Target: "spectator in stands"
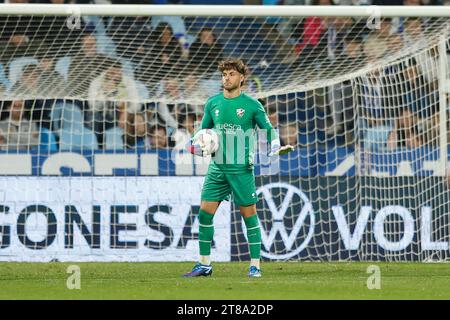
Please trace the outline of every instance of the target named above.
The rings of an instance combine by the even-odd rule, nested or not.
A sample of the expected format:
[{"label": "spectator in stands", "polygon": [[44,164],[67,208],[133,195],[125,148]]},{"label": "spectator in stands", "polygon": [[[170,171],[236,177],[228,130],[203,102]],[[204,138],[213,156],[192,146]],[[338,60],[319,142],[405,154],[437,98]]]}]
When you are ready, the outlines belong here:
[{"label": "spectator in stands", "polygon": [[174,132],[171,136],[172,141],[175,143],[174,148],[178,150],[184,150],[186,145],[189,141],[189,139],[194,135],[195,127],[199,125],[198,119],[196,114],[185,110],[185,113],[181,115],[179,119],[180,125],[178,129],[174,131]]},{"label": "spectator in stands", "polygon": [[354,22],[351,18],[345,17],[337,17],[329,19],[328,23],[327,34],[326,32],[327,40],[327,45],[328,59],[332,61],[338,56],[344,53],[344,40],[352,26]]},{"label": "spectator in stands", "polygon": [[404,86],[402,91],[404,94],[405,107],[422,118],[430,116],[436,112],[436,100],[432,101],[433,93],[437,94],[437,83],[432,86],[426,79],[421,71],[416,58],[412,58],[403,63],[403,72]]},{"label": "spectator in stands", "polygon": [[[34,17],[26,16],[4,15],[0,17],[0,62],[8,69],[9,65],[12,60],[24,57],[31,57],[36,55],[36,51],[41,45],[42,39],[37,38],[48,34],[41,32],[39,35],[36,31],[43,27],[41,23],[44,18],[35,16]],[[13,0],[9,3],[28,3],[28,1],[23,1]]]},{"label": "spectator in stands", "polygon": [[[410,51],[414,50],[414,46],[419,50],[425,48],[428,44],[428,39],[424,36],[423,23],[420,18],[409,18],[404,22],[405,30],[403,35],[404,45],[404,49]],[[426,51],[421,50],[415,59],[420,73],[424,75],[429,82],[433,82],[437,80],[439,74],[438,69],[439,64],[438,61],[438,52],[436,48],[430,48]]]},{"label": "spectator in stands", "polygon": [[139,97],[135,81],[130,77],[125,75],[122,70],[122,66],[119,61],[111,65],[95,79],[91,83],[89,89],[89,94],[90,108],[96,111],[103,111],[105,107],[103,101],[111,100],[130,101],[128,108],[128,112],[135,112],[139,111],[141,107],[139,103],[138,104]]},{"label": "spectator in stands", "polygon": [[174,36],[170,25],[166,23],[160,23],[152,33],[150,39],[152,47],[147,49],[147,51],[141,56],[141,60],[136,67],[136,73],[142,78],[138,78],[146,82],[157,83],[167,75],[174,76],[179,72],[179,64],[182,54],[181,46]]},{"label": "spectator in stands", "polygon": [[25,66],[23,70],[20,78],[13,86],[10,90],[10,93],[14,95],[20,95],[24,93],[31,95],[36,95],[40,94],[40,86],[41,84],[39,80],[40,76],[40,71],[38,66],[33,64]]},{"label": "spectator in stands", "polygon": [[190,55],[190,64],[191,68],[195,75],[201,76],[204,75],[207,77],[211,76],[213,73],[217,72],[217,68],[218,62],[222,59],[223,55],[223,46],[217,40],[212,28],[208,27],[204,27],[199,33],[195,42],[191,45],[189,49]]},{"label": "spectator in stands", "polygon": [[117,123],[117,127],[123,129],[125,133],[128,126],[133,126],[133,132],[135,132],[137,137],[142,137],[146,135],[147,129],[147,125],[145,121],[145,116],[143,112],[132,113],[128,112],[125,104],[120,104],[118,109]]},{"label": "spectator in stands", "polygon": [[344,38],[344,52],[346,56],[345,60],[348,65],[352,66],[352,68],[363,66],[366,64],[366,57],[363,50],[363,40],[362,36],[349,34]]},{"label": "spectator in stands", "polygon": [[152,29],[151,24],[152,17],[136,16],[138,17],[123,17],[117,16],[115,17],[111,17],[108,21],[106,31],[108,35],[112,38],[117,47],[117,51],[120,56],[126,56],[134,58],[135,54],[141,54],[145,52],[145,49],[151,42],[150,38]]},{"label": "spectator in stands", "polygon": [[23,100],[15,100],[10,103],[8,110],[9,112],[7,119],[0,121],[0,135],[3,141],[2,150],[16,151],[21,150],[27,150],[29,151],[33,148],[38,146],[40,142],[39,129],[35,122],[29,120],[29,117],[25,109],[25,104]]},{"label": "spectator in stands", "polygon": [[[357,110],[359,117],[359,124],[360,132],[363,138],[365,137],[367,129],[373,126],[383,124],[384,114],[382,99],[382,93],[383,77],[380,70],[376,69],[359,78],[355,88],[357,100]],[[367,59],[368,63],[373,63],[377,61],[376,53],[372,52],[373,46],[375,42],[375,37],[373,36],[367,39],[364,45],[364,51],[367,55]]]},{"label": "spectator in stands", "polygon": [[162,23],[166,23],[170,25],[171,29],[181,48],[182,54],[182,59],[187,60],[189,55],[189,43],[191,42],[193,37],[188,34],[186,28],[183,17],[179,16],[153,16],[151,20],[151,25],[152,29],[156,29],[158,25]]},{"label": "spectator in stands", "polygon": [[156,125],[163,125],[167,128],[167,133],[169,137],[178,126],[178,122],[171,113],[168,106],[165,102],[159,102],[157,103],[147,103],[145,106],[146,117],[148,122],[148,126],[149,128]]},{"label": "spectator in stands", "polygon": [[401,124],[407,122],[406,119],[412,119],[411,124],[416,130],[417,133],[422,133],[426,136],[422,139],[422,143],[426,144],[431,143],[437,138],[439,125],[438,105],[439,101],[438,81],[429,82],[428,78],[423,74],[416,58],[413,58],[404,63],[404,69],[403,74],[404,84],[403,91],[405,104],[400,113],[400,118],[401,122],[399,127],[402,128]]},{"label": "spectator in stands", "polygon": [[380,28],[378,31],[379,37],[382,38],[384,43],[386,43],[389,53],[396,53],[400,51],[403,47],[402,42],[403,42],[401,33],[400,33],[402,21],[398,17],[394,18],[386,17],[382,17],[380,21]]},{"label": "spectator in stands", "polygon": [[65,81],[63,77],[55,70],[55,62],[56,62],[54,57],[44,57],[39,59],[39,63],[38,67],[39,73],[39,83],[42,89],[41,94],[46,95],[53,96],[57,96],[61,97],[65,95]]},{"label": "spectator in stands", "polygon": [[364,56],[365,54],[367,64],[375,64],[387,54],[387,44],[384,39],[377,36],[376,32],[369,34],[364,43],[363,48]]},{"label": "spectator in stands", "polygon": [[149,132],[148,136],[146,140],[146,147],[149,149],[157,149],[166,148],[169,146],[168,142],[168,138],[166,128],[163,126],[158,125],[153,125],[149,130]]},{"label": "spectator in stands", "polygon": [[167,23],[161,22],[156,28],[154,32],[153,38],[157,40],[157,44],[156,49],[159,49],[161,51],[158,55],[160,62],[162,62],[165,67],[165,69],[170,70],[169,66],[175,66],[179,61],[182,55],[182,49],[179,43],[174,36],[171,26]]},{"label": "spectator in stands", "polygon": [[295,122],[288,122],[290,123],[285,123],[280,125],[280,141],[283,145],[288,144],[294,146],[298,145],[298,137],[299,133],[297,125]]},{"label": "spectator in stands", "polygon": [[387,150],[394,150],[398,148],[402,148],[413,149],[420,147],[423,143],[422,138],[418,130],[418,126],[414,124],[416,121],[414,115],[410,111],[406,111],[401,118],[396,119],[394,126],[388,137],[387,144]]},{"label": "spectator in stands", "polygon": [[[296,52],[301,55],[307,57],[309,53],[319,45],[324,33],[326,32],[327,24],[327,19],[319,17],[306,17],[303,22],[297,26],[296,33],[301,35],[300,40],[296,47]],[[314,0],[312,5],[330,5],[333,3],[329,0]],[[321,52],[320,47],[316,52]]]},{"label": "spectator in stands", "polygon": [[396,32],[397,32],[396,28],[393,24],[393,19],[389,17],[382,17],[380,20],[379,29],[377,28],[376,27],[373,31],[377,32],[378,36],[382,38],[386,41],[387,41],[392,34]]},{"label": "spectator in stands", "polygon": [[89,127],[92,127],[97,136],[100,146],[103,146],[103,135],[104,131],[114,126],[116,123],[117,102],[126,106],[126,111],[130,113],[135,113],[141,110],[141,105],[139,102],[139,97],[135,81],[131,78],[123,74],[121,64],[117,62],[110,66],[96,78],[92,82],[89,87],[89,108],[86,113],[86,118]]},{"label": "spectator in stands", "polygon": [[80,41],[81,41],[81,50],[76,52],[74,56],[67,57],[62,59],[68,59],[67,74],[62,75],[68,78],[67,87],[67,91],[68,95],[86,95],[89,87],[94,78],[98,77],[105,69],[105,66],[108,66],[114,63],[114,60],[104,55],[97,52],[97,41],[92,29],[88,28],[83,30]]},{"label": "spectator in stands", "polygon": [[404,22],[404,31],[403,35],[404,39],[404,45],[405,49],[411,49],[412,46],[417,46],[426,45],[427,40],[424,36],[422,22],[421,18],[409,17]]},{"label": "spectator in stands", "polygon": [[[177,86],[181,92],[182,96],[189,98],[190,100],[205,101],[209,98],[208,97],[217,93],[217,84],[219,75],[217,74],[209,79],[191,74],[189,74],[183,78],[182,82],[175,79],[178,84]],[[199,106],[193,106],[195,111]],[[249,92],[247,89],[243,89],[247,92]],[[165,96],[168,97],[168,95]]]},{"label": "spectator in stands", "polygon": [[[295,40],[291,39],[292,29],[289,19],[283,17],[267,16],[262,21],[262,27],[261,29],[263,38],[272,44],[272,46],[275,50],[273,57],[273,61],[278,63],[287,64],[294,62],[296,58],[295,47]],[[274,0],[262,0],[262,5],[278,5],[282,4],[282,1]]]},{"label": "spectator in stands", "polygon": [[393,128],[392,121],[393,117],[397,111],[397,107],[389,107],[390,104],[387,98],[387,91],[389,87],[386,75],[382,70],[377,69],[370,72],[365,76],[361,77],[356,89],[357,104],[358,104],[357,110],[359,117],[358,125],[360,136],[363,146],[366,151],[379,152],[386,150],[389,136]]},{"label": "spectator in stands", "polygon": [[[278,110],[277,106],[274,101],[270,101],[267,99],[259,99],[259,100],[264,107],[265,107],[267,115],[275,131],[279,134],[279,123]],[[259,129],[258,134],[259,153],[260,152],[262,152],[266,154],[268,154],[264,152],[270,149],[270,145],[268,141],[267,140],[267,132],[265,132],[261,129]]]},{"label": "spectator in stands", "polygon": [[157,91],[156,94],[157,97],[165,98],[169,100],[183,100],[184,96],[183,84],[176,78],[174,77],[170,77],[168,76],[159,83],[159,86]]},{"label": "spectator in stands", "polygon": [[[313,17],[307,17],[304,22],[301,42],[296,46],[296,51],[301,55],[302,59],[306,58],[323,59],[327,58],[328,60],[332,61],[344,51],[344,39],[347,35],[349,29],[354,22],[351,18],[337,17],[327,17],[323,18]],[[333,5],[334,3],[330,0],[315,0],[312,5]]]},{"label": "spectator in stands", "polygon": [[[327,102],[324,103],[325,110],[327,110],[326,105],[329,109],[329,115],[326,120],[326,133],[334,137],[338,134],[343,134],[353,130],[354,125],[353,120],[354,116],[353,85],[351,81],[343,81],[330,86],[327,89]],[[344,50],[346,65],[353,69],[364,66],[366,63],[366,57],[363,50],[363,41],[362,37],[358,35],[348,34],[344,39]],[[347,134],[345,138],[347,141],[352,140],[352,136]],[[317,102],[315,101],[310,104],[317,104]]]},{"label": "spectator in stands", "polygon": [[124,110],[119,114],[118,126],[121,130],[120,131],[121,133],[119,137],[121,143],[122,149],[135,149],[142,146],[143,147],[145,142],[146,128],[146,123],[144,115],[141,113],[129,113]]},{"label": "spectator in stands", "polygon": [[25,32],[21,30],[25,26],[18,26],[22,23],[26,26],[30,21],[22,21],[25,19],[22,17],[12,17],[12,19],[17,20],[18,25],[14,26],[13,23],[8,20],[0,21],[0,25],[4,31],[1,32],[0,43],[1,52],[0,57],[0,61],[3,65],[7,67],[6,70],[8,69],[10,62],[16,59],[30,55],[32,56],[31,48],[37,48],[38,44],[32,42],[32,37]]},{"label": "spectator in stands", "polygon": [[269,104],[266,108],[266,110],[269,120],[274,128],[278,128],[279,126],[278,112],[275,104]]},{"label": "spectator in stands", "polygon": [[[65,92],[66,86],[64,79],[55,69],[55,59],[51,57],[45,57],[38,60],[38,64],[28,66],[28,68],[33,68],[34,72],[36,72],[37,80],[33,82],[33,87],[36,88],[41,96],[57,96],[61,97],[65,96]],[[25,68],[24,73],[26,75],[27,68]]]},{"label": "spectator in stands", "polygon": [[27,64],[19,73],[20,77],[13,85],[10,90],[11,93],[20,94],[41,95],[48,95],[52,96],[57,95],[64,96],[65,82],[62,76],[54,70],[54,59],[45,57],[39,60],[36,60],[37,64]]},{"label": "spectator in stands", "polygon": [[72,47],[76,42],[79,34],[79,30],[68,28],[67,23],[67,17],[59,16],[26,16],[6,16],[0,17],[0,28],[2,31],[0,37],[0,46],[3,48],[0,54],[2,61],[7,67],[11,61],[24,57],[32,58],[33,57],[41,57],[44,52],[51,52],[52,57],[61,57],[64,51],[60,48]]},{"label": "spectator in stands", "polygon": [[[156,97],[166,101],[160,103],[158,107],[160,114],[164,114],[167,122],[167,110],[169,111],[170,115],[176,122],[183,106],[180,102],[184,100],[184,91],[183,84],[177,79],[173,77],[168,77],[161,81],[159,85],[156,93]],[[189,92],[189,95],[194,95],[194,92]]]},{"label": "spectator in stands", "polygon": [[386,40],[386,42],[388,54],[393,54],[397,53],[402,50],[403,46],[403,42],[402,37],[400,33],[393,33],[393,34],[389,36]]},{"label": "spectator in stands", "polygon": [[[39,60],[38,65],[31,64],[24,66],[21,76],[9,90],[9,94],[15,96],[28,95],[32,96],[63,97],[65,93],[65,82],[61,75],[54,70],[54,59],[50,58],[43,58]],[[54,101],[51,99],[25,100],[26,108],[30,110],[30,118],[33,120],[40,121],[41,125],[48,128],[50,124],[50,114]]]}]

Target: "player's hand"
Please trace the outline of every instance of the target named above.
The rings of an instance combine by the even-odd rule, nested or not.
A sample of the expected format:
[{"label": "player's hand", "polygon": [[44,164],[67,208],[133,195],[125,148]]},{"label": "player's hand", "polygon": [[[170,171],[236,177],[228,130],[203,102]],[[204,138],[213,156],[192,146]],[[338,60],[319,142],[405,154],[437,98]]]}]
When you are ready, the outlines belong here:
[{"label": "player's hand", "polygon": [[271,151],[269,155],[270,156],[283,155],[293,151],[294,149],[294,147],[290,145],[282,146],[281,147],[275,145]]}]

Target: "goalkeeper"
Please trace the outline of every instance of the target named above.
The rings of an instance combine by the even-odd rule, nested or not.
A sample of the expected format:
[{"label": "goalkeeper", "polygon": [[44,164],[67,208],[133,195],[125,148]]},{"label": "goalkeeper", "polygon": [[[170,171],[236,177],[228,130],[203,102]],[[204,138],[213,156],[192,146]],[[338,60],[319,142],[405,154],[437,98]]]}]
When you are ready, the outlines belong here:
[{"label": "goalkeeper", "polygon": [[[257,202],[253,161],[255,142],[255,126],[265,130],[271,145],[269,156],[285,154],[293,150],[293,146],[280,147],[280,142],[278,136],[273,128],[261,103],[240,90],[248,70],[247,66],[240,59],[228,59],[219,63],[219,69],[222,75],[223,92],[209,98],[205,106],[201,129],[214,128],[220,138],[219,150],[214,154],[208,170],[202,190],[199,217],[199,238],[200,260],[185,277],[208,276],[212,274],[210,255],[214,231],[213,220],[214,215],[221,202],[229,199],[232,192],[235,202],[239,207],[247,229],[247,236],[251,261],[248,277],[261,277],[260,264],[261,234],[256,207]],[[190,144],[188,148],[191,153],[203,156],[206,150],[202,150],[202,146]]]}]

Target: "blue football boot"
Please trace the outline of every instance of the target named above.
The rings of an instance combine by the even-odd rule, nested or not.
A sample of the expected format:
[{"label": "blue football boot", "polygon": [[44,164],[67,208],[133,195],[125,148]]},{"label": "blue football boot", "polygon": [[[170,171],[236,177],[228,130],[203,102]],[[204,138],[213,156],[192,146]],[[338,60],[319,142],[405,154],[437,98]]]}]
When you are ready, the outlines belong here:
[{"label": "blue football boot", "polygon": [[211,276],[212,274],[212,266],[210,265],[204,265],[200,263],[196,263],[191,272],[184,274],[183,277],[190,277],[207,276]]},{"label": "blue football boot", "polygon": [[259,269],[255,266],[250,266],[249,272],[248,275],[249,277],[260,278],[262,275],[261,270]]}]

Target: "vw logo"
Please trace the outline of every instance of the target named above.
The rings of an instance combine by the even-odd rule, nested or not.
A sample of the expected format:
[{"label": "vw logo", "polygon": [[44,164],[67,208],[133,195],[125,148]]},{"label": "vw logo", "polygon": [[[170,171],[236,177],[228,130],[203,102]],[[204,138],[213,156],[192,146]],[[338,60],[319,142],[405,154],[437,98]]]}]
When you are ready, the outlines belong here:
[{"label": "vw logo", "polygon": [[[299,254],[308,245],[312,238],[314,232],[315,218],[312,204],[304,193],[299,189],[287,183],[278,182],[265,185],[257,189],[257,195],[262,194],[265,205],[263,210],[259,212],[259,222],[261,229],[261,237],[262,241],[261,250],[261,255],[266,258],[271,259],[288,259]],[[277,206],[274,196],[281,193],[282,191],[281,202]],[[305,223],[309,216],[309,224]],[[310,229],[306,232],[305,227]],[[244,228],[244,233],[246,237],[246,231]],[[270,215],[266,211],[270,210]],[[283,249],[276,249],[281,247]],[[273,190],[276,190],[276,194]]]}]

